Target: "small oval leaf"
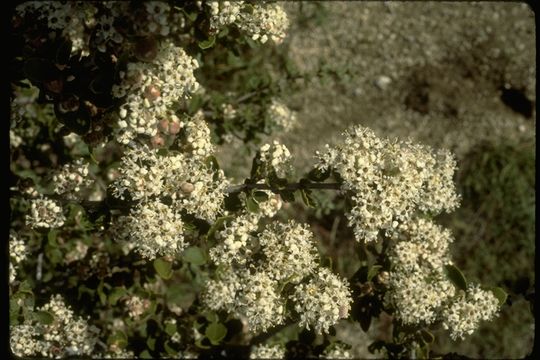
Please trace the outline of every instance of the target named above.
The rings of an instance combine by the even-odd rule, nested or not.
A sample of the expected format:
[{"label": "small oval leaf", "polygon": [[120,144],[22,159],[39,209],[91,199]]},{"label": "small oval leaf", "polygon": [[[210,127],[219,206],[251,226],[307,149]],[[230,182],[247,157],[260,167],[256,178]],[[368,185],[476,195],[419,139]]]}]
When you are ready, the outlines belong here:
[{"label": "small oval leaf", "polygon": [[459,289],[466,291],[467,287],[467,283],[465,278],[461,271],[456,267],[453,265],[445,265],[445,269],[448,279]]},{"label": "small oval leaf", "polygon": [[225,337],[227,333],[227,329],[223,324],[219,323],[211,323],[206,329],[205,334],[211,342],[211,343],[215,345],[217,344]]},{"label": "small oval leaf", "polygon": [[169,262],[164,260],[164,259],[159,258],[155,260],[154,260],[153,264],[154,268],[160,277],[164,279],[169,279],[172,275],[172,264]]},{"label": "small oval leaf", "polygon": [[34,313],[34,315],[37,321],[38,321],[42,324],[47,325],[51,325],[54,320],[54,316],[50,313],[46,311],[38,311]]},{"label": "small oval leaf", "polygon": [[499,302],[499,306],[501,306],[506,302],[508,295],[502,288],[498,287],[491,287],[489,289],[498,300]]},{"label": "small oval leaf", "polygon": [[188,262],[195,265],[202,265],[206,263],[206,257],[202,249],[196,246],[193,246],[186,249],[183,255],[184,259]]}]

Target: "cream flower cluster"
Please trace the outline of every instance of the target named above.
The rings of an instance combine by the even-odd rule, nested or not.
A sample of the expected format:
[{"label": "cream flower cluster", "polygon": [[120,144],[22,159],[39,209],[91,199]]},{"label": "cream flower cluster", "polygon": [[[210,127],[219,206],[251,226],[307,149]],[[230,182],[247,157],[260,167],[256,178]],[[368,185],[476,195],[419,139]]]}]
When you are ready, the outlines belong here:
[{"label": "cream flower cluster", "polygon": [[26,214],[26,224],[32,228],[58,228],[62,226],[66,220],[62,211],[62,207],[55,201],[41,197],[31,201],[31,205],[30,214]]},{"label": "cream flower cluster", "polygon": [[124,198],[126,191],[135,200],[147,199],[158,196],[170,196],[173,200],[173,206],[179,210],[183,209],[200,218],[211,221],[215,219],[221,208],[225,195],[225,191],[228,183],[222,170],[212,170],[199,159],[187,156],[181,153],[171,153],[167,155],[158,155],[157,150],[153,150],[144,145],[138,146],[128,150],[122,159],[122,163],[119,169],[120,175],[112,184],[113,194],[118,197]]},{"label": "cream flower cluster", "polygon": [[450,330],[450,336],[455,340],[459,338],[463,339],[467,335],[472,334],[478,328],[480,321],[487,321],[493,319],[499,309],[498,301],[491,291],[482,290],[478,285],[470,284],[465,294],[460,294],[458,298],[448,308],[444,310],[442,315],[443,321],[443,327]]},{"label": "cream flower cluster", "polygon": [[269,345],[262,344],[251,347],[250,359],[281,359],[285,358],[285,349],[282,345],[276,344],[278,345]]},{"label": "cream flower cluster", "polygon": [[138,133],[152,136],[157,133],[157,125],[159,121],[170,119],[173,115],[170,109],[174,102],[188,97],[200,87],[193,73],[199,66],[198,61],[192,58],[181,48],[176,46],[169,40],[164,40],[160,46],[157,55],[150,63],[146,62],[129,63],[125,72],[120,72],[121,83],[113,86],[112,93],[114,97],[123,97],[127,95],[125,103],[120,107],[118,125],[118,141],[125,144],[132,140]]},{"label": "cream flower cluster", "polygon": [[53,179],[54,192],[57,194],[65,194],[70,198],[77,198],[81,190],[90,186],[93,182],[88,178],[89,168],[89,164],[82,159],[79,159],[74,162],[64,165],[58,172],[53,175]]},{"label": "cream flower cluster", "polygon": [[284,103],[277,99],[273,99],[266,113],[269,123],[285,131],[289,131],[293,129],[297,124],[297,117],[296,113],[288,108]]},{"label": "cream flower cluster", "polygon": [[[287,315],[283,307],[287,299],[291,300],[301,317],[301,326],[313,326],[319,332],[326,331],[341,318],[347,317],[350,309],[351,298],[346,282],[318,264],[319,257],[312,234],[305,225],[298,224],[291,220],[287,224],[274,223],[267,225],[260,234],[256,234],[258,217],[247,213],[232,221],[216,238],[224,240],[210,251],[211,259],[222,268],[216,279],[209,281],[204,292],[203,301],[212,310],[223,310],[247,320],[251,332],[263,331],[284,321]],[[297,290],[292,295],[283,292],[283,286],[288,283],[295,284]]]},{"label": "cream flower cluster", "polygon": [[202,111],[199,111],[183,125],[185,133],[185,138],[187,142],[187,152],[191,153],[195,157],[199,159],[203,159],[213,154],[215,150],[213,145],[210,140],[211,140],[210,128],[204,119]]},{"label": "cream flower cluster", "polygon": [[285,145],[279,143],[278,141],[274,140],[272,144],[265,144],[261,147],[259,151],[260,153],[259,158],[263,165],[262,169],[263,173],[267,176],[273,169],[279,177],[285,177],[290,170],[291,166],[291,155],[289,151]]},{"label": "cream flower cluster", "polygon": [[300,326],[304,326],[309,329],[312,328],[318,333],[328,333],[329,327],[337,323],[339,320],[348,316],[351,306],[351,296],[347,281],[332,273],[329,269],[321,267],[308,282],[297,285],[291,299],[293,300],[295,311],[300,314]]},{"label": "cream flower cluster", "polygon": [[46,22],[49,29],[54,30],[62,30],[64,36],[68,37],[72,42],[72,51],[83,51],[83,55],[88,55],[89,51],[88,47],[89,33],[85,33],[85,27],[91,24],[94,16],[97,12],[97,8],[92,3],[84,2],[37,1],[29,1],[21,4],[16,7],[16,11],[22,18],[31,15],[37,16],[37,20]]},{"label": "cream flower cluster", "polygon": [[16,325],[10,327],[11,336],[10,341],[11,349],[15,355],[24,357],[33,356],[37,356],[59,358],[70,356],[87,356],[92,355],[97,339],[96,329],[90,326],[81,317],[76,317],[72,310],[66,306],[63,299],[60,295],[56,295],[46,304],[38,310],[50,313],[53,317],[53,322],[47,325],[41,324],[35,320],[25,319],[24,324]]},{"label": "cream flower cluster", "polygon": [[185,25],[185,20],[181,12],[172,10],[174,9],[167,3],[162,1],[148,1],[143,4],[141,13],[136,13],[133,19],[136,32],[142,35],[156,35],[167,36],[176,32]]},{"label": "cream flower cluster", "polygon": [[329,359],[353,359],[353,356],[344,343],[334,343],[326,348],[324,352],[321,354],[320,358]]},{"label": "cream flower cluster", "polygon": [[146,299],[143,299],[137,296],[132,296],[126,300],[125,304],[128,314],[131,319],[138,320],[142,315],[150,306],[150,301]]},{"label": "cream flower cluster", "polygon": [[342,188],[353,193],[353,207],[347,215],[348,221],[353,228],[357,240],[374,241],[380,230],[390,231],[400,222],[406,222],[417,210],[435,213],[454,210],[459,204],[459,197],[456,193],[452,178],[457,163],[449,152],[443,150],[436,153],[430,148],[408,142],[400,142],[378,138],[372,130],[357,125],[350,131],[344,132],[344,144],[327,148],[325,153],[316,153],[319,160],[317,167],[321,169],[330,169],[337,173],[343,181]]},{"label": "cream flower cluster", "polygon": [[211,0],[205,2],[205,5],[209,7],[211,16],[210,19],[210,28],[215,31],[235,22],[239,18],[241,10],[244,5],[244,1],[223,1]]},{"label": "cream flower cluster", "polygon": [[236,23],[239,28],[244,31],[254,40],[263,43],[267,42],[270,39],[278,44],[282,42],[286,36],[289,25],[289,21],[285,10],[279,5],[275,3],[257,3],[253,5],[253,12],[241,12],[237,22]]},{"label": "cream flower cluster", "polygon": [[389,289],[388,293],[390,300],[396,308],[396,316],[405,324],[431,324],[437,321],[442,321],[443,327],[451,330],[451,336],[455,339],[471,333],[477,328],[480,321],[492,319],[498,309],[498,301],[491,292],[482,290],[476,285],[471,284],[465,293],[458,291],[448,279],[444,271],[444,266],[452,264],[450,258],[448,245],[453,241],[450,232],[428,220],[418,218],[400,226],[393,236],[396,242],[390,251],[389,257],[394,267],[390,272],[388,283]]},{"label": "cream flower cluster", "polygon": [[184,224],[179,214],[170,207],[157,200],[141,203],[131,210],[130,215],[126,217],[123,225],[127,234],[125,236],[137,244],[136,251],[144,257],[152,260],[158,256],[175,256],[184,250],[187,246],[184,240],[183,231]]},{"label": "cream flower cluster", "polygon": [[10,258],[9,275],[9,283],[15,281],[17,269],[19,264],[27,258],[28,254],[28,249],[24,241],[18,237],[16,233],[10,231],[9,240],[9,254]]}]

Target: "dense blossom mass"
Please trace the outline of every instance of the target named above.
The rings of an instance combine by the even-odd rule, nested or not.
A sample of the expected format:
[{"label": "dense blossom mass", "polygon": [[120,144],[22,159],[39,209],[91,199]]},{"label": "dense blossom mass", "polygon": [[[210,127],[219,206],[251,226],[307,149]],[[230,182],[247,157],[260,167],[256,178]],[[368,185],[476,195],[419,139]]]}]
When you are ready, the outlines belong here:
[{"label": "dense blossom mass", "polygon": [[357,240],[372,241],[376,239],[380,230],[391,230],[400,222],[406,222],[417,211],[435,213],[454,210],[459,204],[459,197],[456,193],[452,178],[456,165],[454,158],[448,151],[443,150],[436,152],[427,147],[409,142],[399,142],[377,137],[372,130],[358,126],[344,133],[343,144],[332,147],[328,146],[324,153],[317,152],[318,162],[317,167],[324,170],[331,169],[343,180],[343,189],[351,193],[353,202],[352,210],[346,215],[353,229]]}]

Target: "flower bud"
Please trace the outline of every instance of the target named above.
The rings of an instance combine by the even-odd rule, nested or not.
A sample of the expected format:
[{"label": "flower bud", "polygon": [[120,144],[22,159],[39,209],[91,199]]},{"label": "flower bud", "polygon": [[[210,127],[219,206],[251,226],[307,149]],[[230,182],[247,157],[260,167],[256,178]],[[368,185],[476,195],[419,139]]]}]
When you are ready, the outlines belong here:
[{"label": "flower bud", "polygon": [[169,133],[172,135],[178,134],[180,131],[181,127],[179,123],[175,122],[171,122],[169,125]]},{"label": "flower bud", "polygon": [[165,142],[162,136],[158,135],[156,135],[151,138],[151,143],[154,148],[158,148],[164,146]]},{"label": "flower bud", "polygon": [[194,185],[188,182],[184,182],[180,187],[182,191],[183,192],[187,194],[188,194],[194,191]]},{"label": "flower bud", "polygon": [[153,85],[150,85],[146,87],[144,92],[146,99],[147,99],[151,102],[152,102],[159,98],[161,94],[159,89],[157,86]]},{"label": "flower bud", "polygon": [[164,120],[159,121],[158,126],[159,128],[162,132],[167,133],[169,130],[169,121],[164,119]]}]

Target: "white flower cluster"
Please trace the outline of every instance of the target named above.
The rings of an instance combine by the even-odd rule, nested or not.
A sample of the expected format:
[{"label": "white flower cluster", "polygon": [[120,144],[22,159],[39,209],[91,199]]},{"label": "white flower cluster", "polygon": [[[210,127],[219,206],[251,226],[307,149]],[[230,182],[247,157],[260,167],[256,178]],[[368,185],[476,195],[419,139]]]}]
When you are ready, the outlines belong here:
[{"label": "white flower cluster", "polygon": [[162,1],[148,1],[143,3],[142,12],[136,12],[133,21],[135,28],[135,32],[144,36],[156,35],[167,36],[176,32],[185,25],[185,20],[180,11],[171,11],[173,10],[170,5]]},{"label": "white flower cluster", "polygon": [[61,358],[69,356],[85,356],[92,355],[97,340],[97,336],[95,328],[88,325],[82,318],[76,317],[71,309],[66,306],[63,299],[60,295],[56,295],[46,304],[38,310],[50,313],[53,317],[53,322],[49,324],[45,325],[35,320],[25,319],[23,324],[12,326],[10,328],[11,335],[10,340],[11,349],[15,355],[24,357],[33,356],[37,356],[57,358]]},{"label": "white flower cluster", "polygon": [[346,345],[342,343],[334,343],[326,348],[324,352],[321,354],[320,358],[329,359],[353,359],[353,356],[349,351]]},{"label": "white flower cluster", "polygon": [[31,205],[30,214],[26,214],[26,224],[32,228],[58,228],[62,226],[66,220],[63,214],[61,206],[55,201],[41,197],[42,198],[35,199],[31,201]]},{"label": "white flower cluster", "polygon": [[396,242],[390,252],[389,256],[394,268],[390,271],[388,283],[389,289],[388,293],[390,301],[395,305],[397,318],[405,324],[431,324],[437,321],[442,321],[444,327],[451,330],[451,335],[454,339],[472,333],[478,326],[480,320],[487,320],[492,318],[498,309],[498,301],[491,292],[482,290],[476,285],[470,285],[466,293],[456,291],[455,286],[448,280],[443,267],[451,264],[448,246],[453,240],[450,232],[428,220],[422,219],[413,219],[408,223],[401,226],[393,235]]},{"label": "white flower cluster", "polygon": [[159,256],[175,256],[184,250],[188,245],[184,242],[183,229],[183,222],[179,214],[168,206],[158,201],[150,201],[139,204],[131,210],[130,215],[126,217],[125,221],[123,225],[129,239],[137,244],[136,251],[146,258],[153,259]]},{"label": "white flower cluster", "polygon": [[328,333],[329,327],[337,323],[339,320],[348,316],[351,306],[351,294],[346,280],[340,278],[328,269],[320,267],[317,272],[308,282],[297,285],[291,299],[293,299],[295,311],[300,314],[300,326],[304,326],[309,329],[312,326],[317,333]]},{"label": "white flower cluster", "polygon": [[282,102],[276,99],[273,99],[271,104],[268,108],[266,115],[270,124],[274,125],[281,129],[285,131],[290,131],[295,127],[297,123],[297,119],[296,112],[291,110]]},{"label": "white flower cluster", "polygon": [[138,134],[153,136],[157,134],[157,126],[158,122],[176,117],[170,108],[174,102],[188,97],[200,87],[193,73],[199,66],[198,62],[185,53],[183,49],[174,45],[170,40],[164,40],[160,46],[157,54],[151,63],[146,62],[128,63],[126,72],[120,72],[121,83],[113,86],[112,93],[114,97],[123,97],[127,95],[126,102],[120,107],[118,125],[118,136],[117,140],[121,143],[126,144]]},{"label": "white flower cluster", "polygon": [[239,18],[241,10],[244,5],[244,1],[223,1],[211,0],[204,3],[210,7],[210,12],[211,16],[210,21],[210,28],[215,31],[235,22]]},{"label": "white flower cluster", "polygon": [[455,340],[459,338],[463,339],[467,335],[472,334],[478,327],[480,322],[490,320],[495,316],[499,309],[498,301],[491,291],[482,290],[478,285],[471,284],[468,288],[466,294],[460,294],[458,298],[448,308],[444,310],[442,315],[443,319],[443,327],[450,330],[450,336]]},{"label": "white flower cluster", "polygon": [[195,158],[203,159],[213,154],[215,149],[211,141],[211,136],[210,129],[204,119],[202,111],[198,111],[191,119],[185,123],[184,129],[188,150]]},{"label": "white flower cluster", "polygon": [[[290,221],[286,224],[271,223],[260,234],[256,235],[257,215],[244,214],[222,230],[217,238],[225,240],[209,251],[211,259],[223,268],[216,279],[208,281],[203,298],[204,304],[214,310],[224,310],[247,321],[251,331],[257,332],[282,323],[287,315],[284,310],[283,305],[287,299],[293,300],[296,311],[301,315],[301,326],[313,326],[319,332],[328,331],[328,327],[349,314],[351,298],[345,281],[318,265],[319,258],[312,234],[306,226]],[[282,292],[283,286],[288,283],[297,284],[295,292],[291,295]],[[308,284],[301,284],[305,279]],[[305,287],[311,291],[306,293]]]},{"label": "white flower cluster", "polygon": [[93,19],[98,10],[92,3],[86,2],[71,2],[49,1],[28,1],[17,6],[16,11],[21,17],[32,15],[37,16],[37,21],[46,21],[48,29],[55,30],[62,30],[64,36],[68,37],[72,42],[72,52],[82,51],[84,55],[88,55],[89,51],[88,47],[89,33],[85,33],[85,28],[93,22]]},{"label": "white flower cluster", "polygon": [[[184,211],[204,220],[213,221],[221,211],[228,182],[222,170],[214,170],[197,157],[186,154],[172,152],[166,155],[160,155],[156,149],[151,149],[144,145],[136,145],[124,154],[119,170],[120,174],[111,185],[115,196],[124,199],[127,193],[133,200],[141,201],[128,216],[121,217],[117,225],[120,229],[119,237],[136,244],[135,249],[146,258],[154,258],[158,255],[173,255],[182,251],[187,245],[184,241],[182,220],[179,212]],[[161,202],[169,197],[170,206]]]},{"label": "white flower cluster", "polygon": [[278,344],[274,345],[269,345],[261,344],[252,347],[250,354],[250,359],[281,359],[285,358],[285,348],[281,345]]},{"label": "white flower cluster", "polygon": [[17,134],[14,130],[15,129],[10,129],[9,138],[10,136],[10,144],[11,148],[16,148],[20,146],[23,142],[23,141],[22,137]]},{"label": "white flower cluster", "polygon": [[286,146],[274,140],[272,144],[266,144],[261,147],[259,151],[260,151],[259,159],[263,165],[262,172],[267,175],[273,170],[278,176],[283,177],[287,175],[290,170],[291,166],[291,155],[289,151]]},{"label": "white flower cluster", "polygon": [[258,214],[245,212],[237,216],[222,230],[216,233],[215,237],[219,241],[218,245],[210,249],[209,254],[212,261],[217,264],[231,264],[234,262],[240,264],[245,264],[251,256],[252,250],[248,244],[254,243],[254,237],[252,234],[257,230],[260,217]]},{"label": "white flower cluster", "polygon": [[57,194],[65,194],[70,198],[77,198],[81,190],[87,188],[92,184],[92,180],[88,178],[89,168],[89,164],[82,159],[79,159],[74,162],[65,165],[58,172],[53,175],[53,179],[54,192]]},{"label": "white flower cluster", "polygon": [[237,115],[238,112],[237,111],[232,104],[222,104],[221,109],[223,113],[223,116],[224,120],[228,121],[234,119]]},{"label": "white flower cluster", "polygon": [[128,314],[130,318],[136,320],[140,319],[141,315],[148,309],[150,305],[150,301],[147,299],[143,299],[137,296],[132,296],[126,300],[125,304],[127,311],[128,309]]},{"label": "white flower cluster", "polygon": [[267,42],[270,39],[278,44],[282,42],[286,36],[286,33],[289,26],[289,21],[285,10],[279,5],[275,3],[258,3],[253,5],[253,9],[252,13],[248,12],[241,12],[237,22],[236,23],[239,28],[244,31],[254,40],[263,43]]},{"label": "white flower cluster", "polygon": [[26,245],[24,241],[18,237],[16,233],[10,231],[9,240],[9,254],[10,258],[9,277],[9,281],[10,283],[14,281],[16,277],[17,268],[19,263],[20,263],[26,259],[28,254],[28,250]]},{"label": "white flower cluster", "polygon": [[266,257],[267,271],[270,276],[277,281],[286,280],[296,283],[309,274],[314,272],[318,265],[319,256],[312,233],[305,224],[297,224],[293,222],[286,223],[288,224],[276,223],[270,224],[260,235],[258,239],[261,247],[261,252]]},{"label": "white flower cluster", "polygon": [[332,148],[328,146],[324,154],[316,153],[319,160],[317,167],[321,169],[331,169],[339,175],[343,181],[342,189],[353,192],[353,207],[347,215],[350,224],[353,228],[357,240],[374,241],[380,229],[390,231],[398,225],[398,221],[406,222],[417,210],[436,213],[454,210],[459,204],[459,197],[456,193],[452,178],[456,164],[452,154],[443,150],[435,153],[430,148],[408,142],[400,142],[378,138],[372,130],[357,125],[352,130],[344,133],[344,144]]}]

